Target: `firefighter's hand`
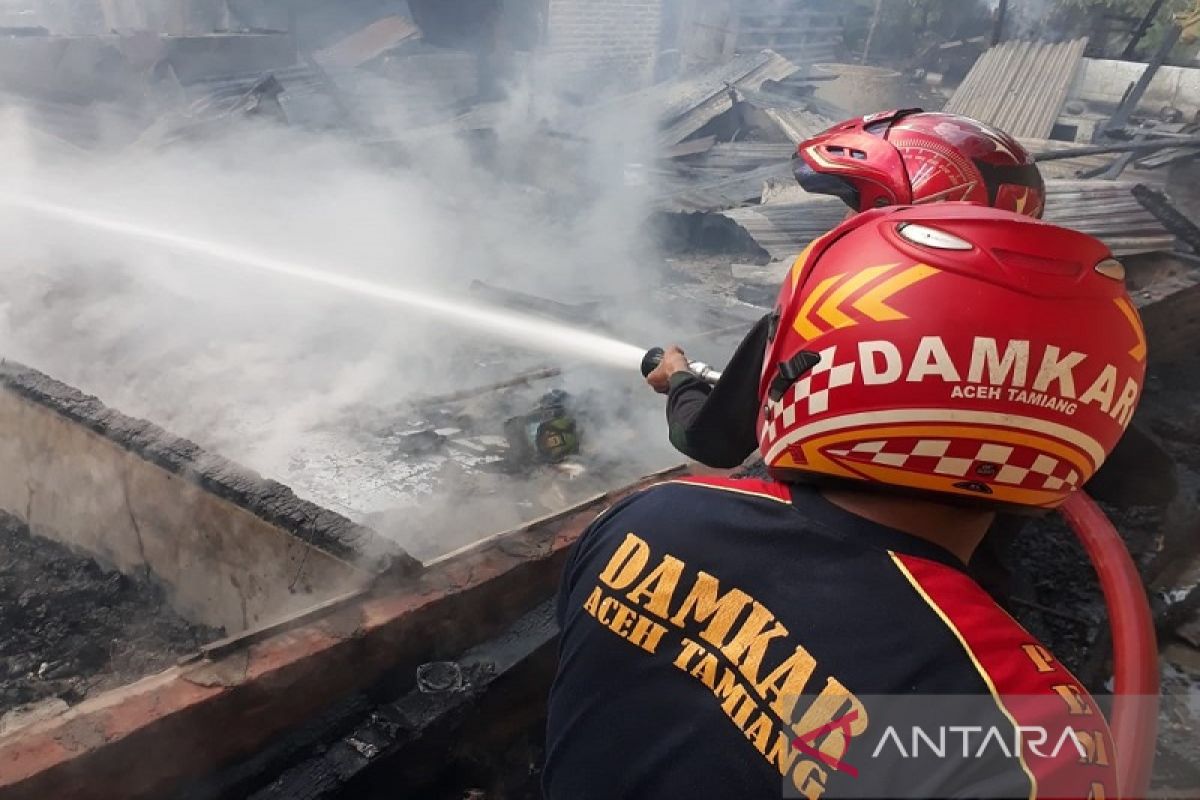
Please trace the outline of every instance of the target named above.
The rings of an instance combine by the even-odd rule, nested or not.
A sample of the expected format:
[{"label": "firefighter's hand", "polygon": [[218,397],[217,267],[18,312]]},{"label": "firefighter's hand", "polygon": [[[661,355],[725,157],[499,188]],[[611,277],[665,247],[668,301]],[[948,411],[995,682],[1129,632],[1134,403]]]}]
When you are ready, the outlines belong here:
[{"label": "firefighter's hand", "polygon": [[667,348],[659,365],[647,377],[647,383],[658,393],[666,395],[669,391],[669,383],[671,376],[679,372],[689,372],[688,360],[681,348],[677,346]]}]

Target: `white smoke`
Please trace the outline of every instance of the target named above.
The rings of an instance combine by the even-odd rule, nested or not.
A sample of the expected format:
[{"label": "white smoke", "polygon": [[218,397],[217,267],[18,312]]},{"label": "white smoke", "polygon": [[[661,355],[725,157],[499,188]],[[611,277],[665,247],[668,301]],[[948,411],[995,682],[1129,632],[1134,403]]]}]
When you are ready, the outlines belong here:
[{"label": "white smoke", "polygon": [[[682,460],[668,445],[661,405],[633,371],[619,373],[508,343],[443,320],[155,244],[8,210],[0,217],[0,356],[28,364],[93,394],[124,413],[144,417],[296,488],[303,495],[360,518],[436,489],[436,479],[398,461],[387,470],[358,433],[364,421],[395,415],[394,428],[413,424],[401,410],[407,400],[477,386],[543,365],[573,366],[565,385],[589,397],[588,413],[614,428],[588,431],[588,446],[618,466],[607,480],[619,482]],[[102,215],[393,286],[465,298],[470,282],[479,280],[569,302],[602,300],[616,325],[669,338],[676,331],[659,322],[654,255],[640,235],[649,187],[629,185],[626,165],[647,162],[653,119],[621,108],[576,128],[579,110],[557,103],[554,93],[526,83],[491,111],[494,141],[484,156],[451,128],[398,145],[363,146],[349,138],[246,120],[228,121],[219,134],[166,146],[113,144],[82,152],[31,127],[22,109],[11,106],[0,119],[1,194],[28,195]],[[520,490],[497,492],[475,524],[493,533],[487,514],[522,516]],[[394,107],[376,129],[398,137],[410,133]],[[499,434],[499,419],[479,424]]]}]

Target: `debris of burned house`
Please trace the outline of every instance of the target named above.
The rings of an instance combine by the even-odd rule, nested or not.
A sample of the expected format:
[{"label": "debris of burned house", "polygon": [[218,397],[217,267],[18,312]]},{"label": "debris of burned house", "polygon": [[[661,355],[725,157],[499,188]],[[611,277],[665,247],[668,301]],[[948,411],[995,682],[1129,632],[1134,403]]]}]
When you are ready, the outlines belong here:
[{"label": "debris of burned house", "polygon": [[273,74],[268,74],[247,88],[235,84],[232,91],[217,91],[194,102],[184,111],[178,114],[164,115],[139,136],[135,145],[145,147],[161,147],[185,141],[194,141],[219,136],[228,128],[229,120],[236,117],[287,126],[289,120],[280,99],[285,89]]},{"label": "debris of burned house", "polygon": [[[623,407],[593,401],[587,372],[484,342],[457,342],[439,334],[436,353],[416,353],[385,368],[406,374],[424,357],[456,364],[455,383],[419,386],[412,396],[367,397],[324,420],[288,453],[285,487],[80,395],[12,365],[0,372],[0,440],[22,442],[23,451],[0,443],[0,507],[24,515],[37,531],[122,570],[122,585],[153,577],[164,624],[196,638],[144,663],[160,674],[63,715],[57,705],[25,738],[0,732],[1,791],[16,797],[102,796],[109,780],[147,796],[362,796],[527,788],[536,777],[538,734],[555,633],[544,609],[570,544],[602,508],[648,483],[634,478],[658,468]],[[191,51],[160,36],[137,40],[128,32],[100,37],[127,61],[116,84],[152,76],[168,93],[151,111],[131,101],[129,126],[147,146],[165,107],[187,118],[159,142],[218,135],[251,115],[377,147],[404,146],[415,161],[438,138],[485,140],[517,113],[538,130],[529,163],[471,164],[569,202],[583,201],[589,185],[572,170],[580,150],[606,130],[541,121],[537,107],[499,103],[487,77],[522,74],[525,53],[536,48],[570,66],[573,78],[598,72],[627,92],[593,97],[574,88],[571,111],[584,119],[598,106],[653,110],[658,123],[652,156],[622,165],[627,181],[644,183],[653,215],[678,237],[681,252],[661,270],[646,268],[644,292],[657,300],[663,319],[626,324],[626,294],[555,295],[520,275],[461,280],[454,288],[484,303],[642,341],[671,330],[689,348],[730,349],[771,304],[795,254],[846,216],[841,200],[802,196],[789,163],[797,143],[848,115],[844,87],[863,75],[835,62],[856,59],[837,42],[838,4],[811,0],[732,4],[712,26],[714,3],[674,10],[654,0],[629,5],[629,18],[597,35],[591,26],[611,5],[587,0],[538,4],[413,1],[347,19],[335,30],[310,20],[284,33],[259,34],[260,59],[213,66],[212,54],[236,46],[214,32]],[[1042,162],[1049,181],[1047,219],[1098,235],[1122,257],[1150,339],[1154,376],[1139,420],[1179,467],[1177,484],[1157,458],[1143,458],[1147,474],[1121,480],[1108,508],[1140,556],[1152,557],[1162,530],[1185,542],[1197,484],[1194,364],[1187,360],[1200,322],[1200,268],[1171,255],[1182,240],[1194,247],[1193,202],[1156,194],[1199,149],[1180,139],[1196,132],[1175,121],[1144,130],[1131,159],[1113,174],[1115,149]],[[1013,43],[984,55],[955,100],[1021,130],[1033,152],[1071,149],[1110,108],[1090,98],[1099,67],[1073,44]],[[1028,626],[1062,643],[1064,660],[1085,666],[1093,686],[1110,678],[1101,601],[1065,531],[1047,521],[1012,554],[1025,574],[1014,611]],[[1174,665],[1197,657],[1195,543],[1170,552],[1192,573],[1160,578],[1161,628]],[[1161,748],[1172,772],[1192,781],[1186,742],[1196,714],[1179,702]],[[1200,105],[1190,99],[1187,73],[1163,68],[1151,83],[1139,111],[1161,100],[1164,75],[1177,83],[1169,102],[1188,118]],[[49,118],[74,119],[73,95],[47,95],[31,83]],[[882,65],[876,90],[909,89],[905,65]],[[922,63],[954,83],[953,57],[940,53]],[[934,45],[940,51],[982,51],[973,39]],[[1172,501],[1133,488],[1179,488]],[[656,62],[661,82],[645,88]],[[1055,64],[1052,82],[1034,75]],[[644,389],[629,375],[629,395]],[[73,702],[76,691],[52,687]]]},{"label": "debris of burned house", "polygon": [[620,102],[644,102],[654,109],[662,124],[659,142],[661,147],[671,147],[695,135],[705,135],[701,132],[719,117],[733,110],[739,99],[739,90],[759,90],[766,81],[782,81],[795,73],[799,67],[770,49],[737,56],[729,63],[711,69],[696,76],[654,87],[633,98],[621,98]]},{"label": "debris of burned house", "polygon": [[1117,256],[1175,250],[1176,238],[1161,222],[1143,208],[1132,193],[1135,184],[1128,181],[1080,180],[1050,179],[1047,184],[1046,220],[1083,231],[1099,238],[1111,247]]},{"label": "debris of burned house", "polygon": [[1190,248],[1193,254],[1200,254],[1200,228],[1190,219],[1179,211],[1164,193],[1141,184],[1137,184],[1130,190],[1136,200],[1171,232]]},{"label": "debris of burned house", "polygon": [[161,587],[156,587],[143,575],[127,576],[115,570],[106,570],[93,559],[76,553],[63,544],[32,534],[27,524],[0,510],[0,675],[0,736],[13,730],[18,717],[30,718],[21,707],[58,702],[63,708],[167,668],[179,658],[195,652],[199,646],[222,636],[222,630],[187,622],[168,604]]},{"label": "debris of burned house", "polygon": [[[1033,151],[1049,153],[1045,174],[1049,179],[1046,218],[1100,236],[1121,256],[1175,248],[1175,236],[1139,204],[1130,192],[1137,180],[1162,187],[1166,173],[1149,173],[1140,159],[1120,182],[1130,163],[1113,164],[1104,152],[1054,153],[1072,146],[1049,139],[1082,65],[1086,39],[1054,45],[1032,42],[1010,42],[985,54],[948,104],[947,109],[981,118],[1008,130],[1014,130]],[[833,122],[795,101],[748,88],[739,93],[768,116],[756,120],[760,132],[738,131],[748,142],[715,142],[694,152],[675,153],[662,173],[664,192],[657,205],[667,214],[695,215],[672,226],[703,246],[717,246],[765,260],[787,260],[838,220],[840,203],[823,198],[805,198],[794,186],[784,159],[786,146],[759,144],[754,139],[796,141],[822,129]],[[1126,150],[1144,155],[1167,149],[1173,140],[1165,135],[1154,144]],[[1047,82],[1038,78],[1049,66],[1056,79]],[[1080,174],[1105,180],[1079,182]]]},{"label": "debris of burned house", "polygon": [[509,447],[506,460],[512,468],[523,469],[532,464],[545,463],[559,463],[580,452],[582,432],[572,407],[575,401],[563,390],[554,390],[541,397],[533,412],[508,419],[503,426]]}]

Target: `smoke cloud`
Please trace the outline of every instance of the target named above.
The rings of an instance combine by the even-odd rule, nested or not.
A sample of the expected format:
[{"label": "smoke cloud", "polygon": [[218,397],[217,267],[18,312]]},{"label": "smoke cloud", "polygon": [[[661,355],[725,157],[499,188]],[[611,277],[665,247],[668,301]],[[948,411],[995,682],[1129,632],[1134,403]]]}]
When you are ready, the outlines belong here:
[{"label": "smoke cloud", "polygon": [[[0,216],[0,355],[31,366],[292,486],[304,497],[382,526],[405,543],[433,553],[471,533],[481,535],[596,490],[598,484],[553,471],[518,478],[456,474],[468,460],[447,453],[411,459],[396,455],[394,434],[427,421],[410,406],[417,399],[487,384],[539,366],[565,366],[565,377],[513,394],[513,414],[547,388],[562,386],[579,395],[589,462],[603,464],[603,484],[611,486],[683,460],[667,444],[661,404],[633,372],[619,372],[508,343],[441,319],[155,244],[6,209]],[[568,303],[599,300],[613,330],[671,338],[700,321],[660,321],[662,271],[642,233],[651,184],[630,178],[633,165],[649,163],[652,116],[616,106],[607,117],[561,103],[552,87],[526,82],[488,110],[491,131],[484,144],[449,127],[417,131],[396,104],[369,122],[375,138],[403,142],[367,145],[344,135],[321,134],[250,118],[228,119],[201,138],[104,141],[85,152],[31,126],[26,109],[11,103],[0,118],[1,195],[28,196],[358,278],[465,300],[475,279]],[[420,507],[427,517],[420,542],[396,520],[396,509]],[[499,435],[501,419],[479,418],[476,428]],[[475,488],[481,498],[464,507],[461,497]],[[476,413],[494,416],[496,408],[481,400]]]}]

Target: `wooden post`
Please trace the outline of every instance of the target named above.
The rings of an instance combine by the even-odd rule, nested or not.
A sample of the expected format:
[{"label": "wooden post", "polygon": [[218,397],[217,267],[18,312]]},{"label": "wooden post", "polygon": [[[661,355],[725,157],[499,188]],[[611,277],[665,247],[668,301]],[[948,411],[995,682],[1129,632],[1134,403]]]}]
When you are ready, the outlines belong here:
[{"label": "wooden post", "polygon": [[1133,33],[1130,41],[1121,56],[1122,60],[1135,60],[1137,48],[1143,38],[1150,28],[1167,0],[1155,0]]},{"label": "wooden post", "polygon": [[1001,43],[1004,37],[1004,31],[1008,8],[1008,0],[999,0],[999,3],[996,14],[992,40],[992,45],[995,46]]}]

